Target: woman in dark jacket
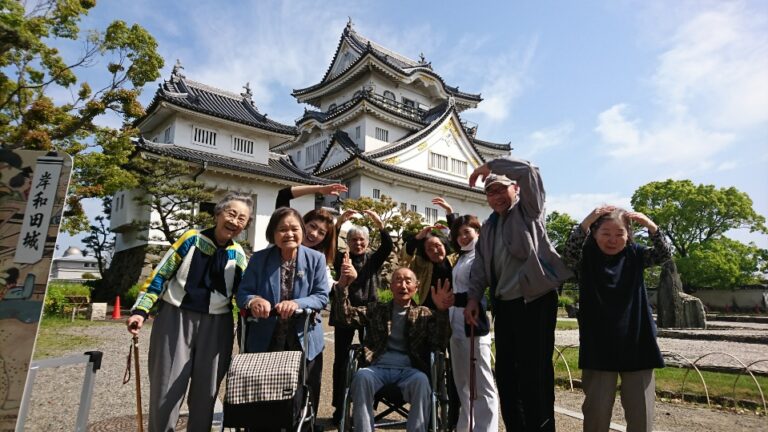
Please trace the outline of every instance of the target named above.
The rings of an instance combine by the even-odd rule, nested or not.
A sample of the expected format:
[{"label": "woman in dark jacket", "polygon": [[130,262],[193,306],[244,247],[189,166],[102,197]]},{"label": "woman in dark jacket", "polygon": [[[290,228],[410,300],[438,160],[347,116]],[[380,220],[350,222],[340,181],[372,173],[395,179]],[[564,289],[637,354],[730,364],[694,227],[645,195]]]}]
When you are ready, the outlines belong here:
[{"label": "woman in dark jacket", "polygon": [[[577,273],[580,290],[579,330],[580,335],[579,366],[583,370],[582,378],[585,400],[582,406],[584,417],[584,431],[608,431],[615,397],[617,378],[621,376],[621,400],[624,408],[628,431],[651,431],[654,417],[655,385],[653,369],[665,367],[656,339],[656,329],[646,291],[643,273],[646,268],[663,263],[671,258],[670,250],[656,224],[643,214],[607,206],[597,208],[588,215],[581,224],[574,228],[566,244],[564,260]],[[635,222],[646,228],[653,244],[652,248],[633,243],[631,222]]]}]

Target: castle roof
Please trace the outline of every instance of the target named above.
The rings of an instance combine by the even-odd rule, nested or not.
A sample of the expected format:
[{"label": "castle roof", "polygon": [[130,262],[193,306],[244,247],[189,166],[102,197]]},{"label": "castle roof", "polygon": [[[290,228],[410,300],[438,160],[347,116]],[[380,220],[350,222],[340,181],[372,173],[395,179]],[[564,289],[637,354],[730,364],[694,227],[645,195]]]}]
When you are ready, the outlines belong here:
[{"label": "castle roof", "polygon": [[262,176],[275,179],[303,184],[315,185],[332,183],[333,180],[317,177],[298,168],[289,156],[269,152],[268,164],[264,164],[192,149],[171,144],[161,144],[147,140],[142,137],[135,141],[137,149],[161,156],[166,156],[211,167],[215,167]]},{"label": "castle roof", "polygon": [[188,79],[181,72],[182,66],[177,62],[169,80],[165,80],[159,87],[152,101],[147,109],[147,114],[135,123],[139,124],[155,110],[161,102],[167,102],[176,106],[215,117],[283,135],[297,135],[296,127],[280,123],[267,118],[267,114],[260,113],[253,101],[250,86],[246,84],[244,92],[239,94],[220,89]]},{"label": "castle roof", "polygon": [[[365,63],[366,59],[375,59],[399,75],[409,77],[418,74],[425,75],[439,82],[446,94],[475,104],[482,101],[481,94],[463,92],[457,87],[447,85],[441,76],[434,72],[431,64],[422,57],[419,61],[413,60],[403,55],[388,49],[357,33],[354,29],[350,20],[343,31],[332,60],[325,74],[319,83],[305,88],[293,90],[292,95],[301,101],[317,106],[317,100],[311,94],[340,80],[348,74],[355,74],[357,66]],[[358,57],[343,70],[333,74],[334,67],[342,50],[346,45]]]}]

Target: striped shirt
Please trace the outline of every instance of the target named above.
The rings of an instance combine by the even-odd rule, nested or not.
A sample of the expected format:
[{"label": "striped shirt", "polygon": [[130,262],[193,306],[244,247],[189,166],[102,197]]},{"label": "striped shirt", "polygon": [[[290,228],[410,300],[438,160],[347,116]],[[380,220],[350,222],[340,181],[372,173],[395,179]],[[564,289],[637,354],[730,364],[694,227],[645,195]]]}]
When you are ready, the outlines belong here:
[{"label": "striped shirt", "polygon": [[231,300],[239,284],[247,263],[247,259],[241,246],[232,240],[226,247],[217,247],[214,238],[214,228],[203,231],[190,230],[183,234],[172,246],[144,283],[141,289],[146,292],[132,312],[146,317],[154,304],[160,299],[183,309],[210,314],[221,314],[230,313],[232,306]]}]

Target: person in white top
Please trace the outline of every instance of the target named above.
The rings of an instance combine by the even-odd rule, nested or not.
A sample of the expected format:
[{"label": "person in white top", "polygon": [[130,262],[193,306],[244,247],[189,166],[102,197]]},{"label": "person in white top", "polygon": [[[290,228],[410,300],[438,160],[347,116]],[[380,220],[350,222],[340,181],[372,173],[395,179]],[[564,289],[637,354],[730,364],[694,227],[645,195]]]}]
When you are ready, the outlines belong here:
[{"label": "person in white top", "polygon": [[[459,253],[459,257],[454,266],[452,287],[457,300],[454,306],[449,309],[452,334],[450,339],[451,359],[454,379],[461,403],[456,430],[470,430],[470,351],[472,346],[464,316],[470,269],[475,257],[475,245],[479,236],[480,223],[476,216],[464,215],[454,221],[451,228],[451,242]],[[498,431],[498,399],[491,364],[491,336],[487,327],[483,329],[476,328],[474,342],[475,374],[475,389],[476,399],[473,403],[474,432]]]},{"label": "person in white top", "polygon": [[[454,306],[449,309],[449,316],[452,333],[450,343],[452,368],[455,385],[461,403],[455,431],[470,431],[470,351],[472,347],[469,330],[464,315],[471,267],[475,257],[475,246],[479,237],[481,225],[477,217],[472,215],[460,216],[452,211],[451,205],[444,198],[436,197],[431,202],[443,208],[450,228],[450,237],[451,245],[458,254],[458,259],[454,261],[452,275],[452,288],[455,300]],[[474,354],[475,362],[475,380],[476,398],[473,402],[473,431],[481,432],[488,431],[498,431],[499,420],[498,413],[498,398],[491,366],[491,339],[488,320],[480,320],[482,325],[475,328]]]}]

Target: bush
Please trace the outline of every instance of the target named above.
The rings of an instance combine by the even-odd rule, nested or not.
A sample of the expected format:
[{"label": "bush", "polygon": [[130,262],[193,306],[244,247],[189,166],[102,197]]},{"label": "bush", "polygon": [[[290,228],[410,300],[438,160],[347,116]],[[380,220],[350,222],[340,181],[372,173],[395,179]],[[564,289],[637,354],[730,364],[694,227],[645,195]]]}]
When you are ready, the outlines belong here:
[{"label": "bush", "polygon": [[66,296],[91,296],[91,289],[87,286],[80,284],[58,282],[54,283],[49,283],[44,303],[44,313],[49,315],[58,314],[64,313],[65,299]]},{"label": "bush", "polygon": [[572,306],[575,302],[575,300],[569,296],[565,296],[563,295],[564,296],[559,296],[558,301],[558,307],[565,308],[568,306]]},{"label": "bush", "polygon": [[121,300],[124,302],[124,306],[129,307],[133,306],[136,301],[141,290],[142,283],[137,283],[132,286],[121,296]]},{"label": "bush", "polygon": [[391,290],[387,289],[382,289],[378,290],[378,298],[380,303],[386,303],[392,300],[393,299],[393,295]]},{"label": "bush", "polygon": [[98,278],[92,273],[86,272],[81,275],[82,279],[93,280]]}]

